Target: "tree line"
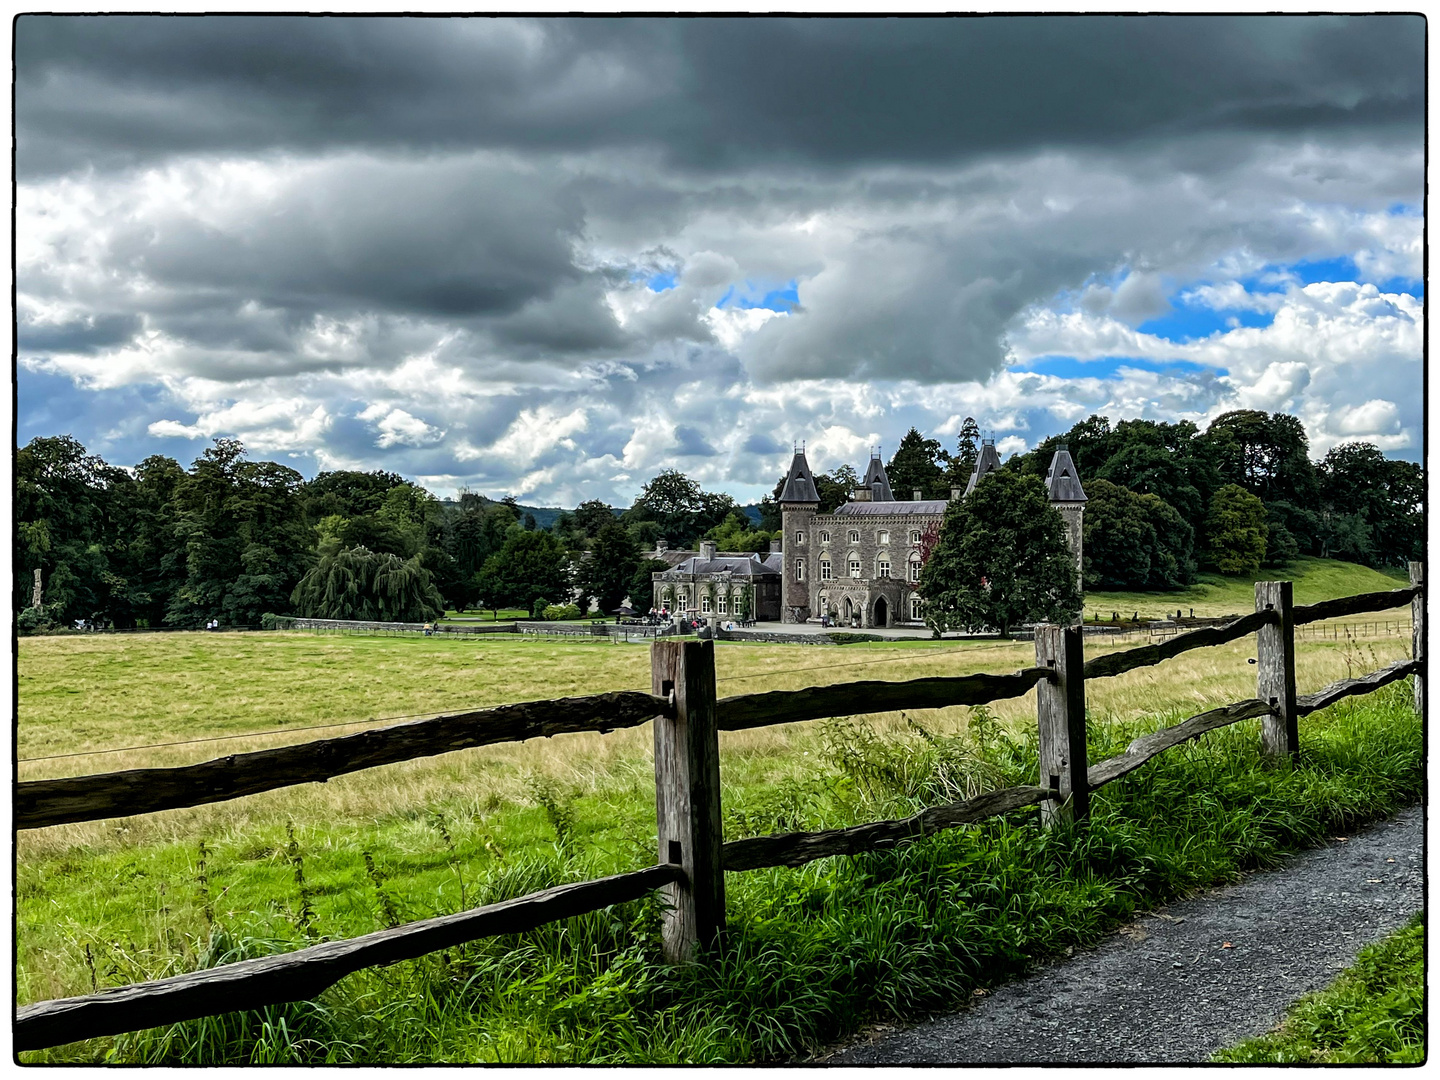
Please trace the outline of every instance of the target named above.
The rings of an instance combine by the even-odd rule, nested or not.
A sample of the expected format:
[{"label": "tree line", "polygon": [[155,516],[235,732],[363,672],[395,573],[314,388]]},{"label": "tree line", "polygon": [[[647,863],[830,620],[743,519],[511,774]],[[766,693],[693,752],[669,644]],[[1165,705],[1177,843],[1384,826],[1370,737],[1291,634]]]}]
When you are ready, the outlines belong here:
[{"label": "tree line", "polygon": [[[249,459],[239,440],[219,438],[186,469],[170,457],[152,455],[131,470],[111,465],[68,435],[36,438],[16,453],[13,607],[21,630],[70,625],[79,620],[121,628],[264,624],[268,615],[419,622],[477,606],[538,612],[557,604],[587,610],[592,598],[608,613],[629,596],[649,606],[651,573],[666,564],[641,557],[663,536],[675,547],[714,537],[725,550],[764,550],[772,534],[757,529],[728,495],[709,492],[675,469],[657,474],[623,512],[593,499],[559,515],[547,531],[512,497],[495,500],[466,490],[446,502],[391,471],[328,471],[308,480],[287,465]],[[41,579],[42,604],[33,607],[35,571]]]},{"label": "tree line", "polygon": [[[1424,476],[1419,464],[1387,459],[1373,443],[1349,443],[1333,448],[1318,462],[1310,460],[1308,438],[1299,419],[1289,414],[1242,410],[1220,415],[1202,431],[1193,422],[1120,421],[1095,415],[1005,461],[1000,471],[1044,478],[1057,446],[1067,445],[1089,499],[1084,516],[1084,585],[1090,589],[1170,590],[1192,583],[1201,568],[1228,574],[1251,574],[1263,567],[1282,568],[1301,555],[1337,558],[1376,567],[1399,566],[1422,556],[1424,543]],[[978,428],[967,418],[953,453],[911,428],[886,466],[892,489],[902,500],[918,489],[927,498],[948,498],[952,488],[966,484],[978,458]],[[857,480],[848,466],[816,480],[823,501]]]}]

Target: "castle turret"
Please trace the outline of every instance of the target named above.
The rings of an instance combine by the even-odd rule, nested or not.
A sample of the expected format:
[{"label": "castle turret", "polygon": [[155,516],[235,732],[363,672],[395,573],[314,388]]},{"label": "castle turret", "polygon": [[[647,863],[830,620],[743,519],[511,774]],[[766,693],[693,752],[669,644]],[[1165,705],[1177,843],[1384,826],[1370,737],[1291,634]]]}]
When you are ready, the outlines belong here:
[{"label": "castle turret", "polygon": [[804,623],[810,616],[810,582],[815,569],[809,552],[813,522],[819,506],[819,495],[803,449],[797,449],[778,500],[782,514],[782,544],[780,548],[783,560],[781,620],[788,623]]},{"label": "castle turret", "polygon": [[1049,502],[1060,512],[1066,523],[1068,543],[1075,557],[1077,576],[1083,574],[1083,519],[1084,505],[1088,499],[1079,480],[1077,469],[1066,444],[1060,444],[1052,458],[1046,478],[1046,485]]},{"label": "castle turret", "polygon": [[964,495],[968,496],[974,489],[979,480],[989,472],[999,468],[1001,463],[993,439],[983,439],[980,454],[964,491]]},{"label": "castle turret", "polygon": [[878,454],[872,453],[866,473],[861,483],[862,488],[867,492],[869,501],[878,502],[891,502],[895,501],[887,474]]}]

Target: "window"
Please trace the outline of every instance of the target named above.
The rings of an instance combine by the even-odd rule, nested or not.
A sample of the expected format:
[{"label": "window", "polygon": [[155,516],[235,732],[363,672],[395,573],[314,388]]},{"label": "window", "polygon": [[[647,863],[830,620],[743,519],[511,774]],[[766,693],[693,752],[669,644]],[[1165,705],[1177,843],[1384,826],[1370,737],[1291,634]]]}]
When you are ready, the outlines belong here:
[{"label": "window", "polygon": [[920,581],[921,563],[919,559],[912,559],[909,563],[909,581],[916,582]]},{"label": "window", "polygon": [[880,530],[877,535],[877,543],[881,545],[888,545],[890,542],[890,534],[888,530]]},{"label": "window", "polygon": [[849,533],[849,543],[860,543],[860,534],[858,530],[851,530]]},{"label": "window", "polygon": [[819,539],[821,543],[826,543],[830,542],[830,535],[828,531],[821,531],[819,534]]},{"label": "window", "polygon": [[832,562],[828,559],[820,559],[819,566],[820,580],[825,581],[832,580]]},{"label": "window", "polygon": [[795,576],[797,581],[801,581],[805,580],[805,560],[802,558],[795,560]]},{"label": "window", "polygon": [[921,543],[921,532],[918,530],[910,530],[910,544],[917,545]]},{"label": "window", "polygon": [[795,544],[804,544],[806,539],[804,531],[797,531],[795,534]]},{"label": "window", "polygon": [[705,614],[711,613],[712,607],[711,598],[708,592],[701,594],[701,612]]},{"label": "window", "polygon": [[921,609],[922,603],[921,598],[912,596],[910,605],[911,609],[911,619],[917,621],[922,619]]},{"label": "window", "polygon": [[886,578],[890,577],[890,571],[891,565],[889,560],[877,560],[877,577]]},{"label": "window", "polygon": [[849,576],[854,579],[859,579],[861,576],[861,562],[857,559],[851,559],[849,562]]},{"label": "window", "polygon": [[728,610],[729,600],[728,595],[723,592],[717,597],[717,614],[724,615],[728,614]]}]

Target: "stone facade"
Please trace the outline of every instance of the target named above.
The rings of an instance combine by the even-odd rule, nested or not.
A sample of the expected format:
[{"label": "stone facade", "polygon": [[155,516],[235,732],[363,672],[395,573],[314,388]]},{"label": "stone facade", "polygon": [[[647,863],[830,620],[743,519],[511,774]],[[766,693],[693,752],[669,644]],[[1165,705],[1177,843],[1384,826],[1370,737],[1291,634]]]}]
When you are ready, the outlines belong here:
[{"label": "stone facade", "polygon": [[[983,475],[1001,464],[992,442],[986,441],[966,491],[952,490],[951,500],[895,500],[879,457],[873,456],[861,485],[847,502],[828,515],[819,513],[819,497],[803,450],[796,453],[780,497],[783,526],[783,591],[780,618],[787,623],[816,622],[827,616],[840,627],[922,626],[923,608],[916,591],[922,559],[922,540],[928,530],[938,529],[949,502],[967,495]],[[1084,494],[1067,447],[1058,448],[1046,480],[1051,502],[1065,519],[1069,544],[1075,554],[1078,577],[1081,567]]]},{"label": "stone facade", "polygon": [[724,620],[746,618],[762,621],[777,621],[781,616],[782,558],[778,552],[763,554],[717,552],[714,541],[702,541],[699,552],[684,552],[660,547],[651,556],[671,563],[670,569],[653,574],[653,607],[676,614],[695,618]]}]

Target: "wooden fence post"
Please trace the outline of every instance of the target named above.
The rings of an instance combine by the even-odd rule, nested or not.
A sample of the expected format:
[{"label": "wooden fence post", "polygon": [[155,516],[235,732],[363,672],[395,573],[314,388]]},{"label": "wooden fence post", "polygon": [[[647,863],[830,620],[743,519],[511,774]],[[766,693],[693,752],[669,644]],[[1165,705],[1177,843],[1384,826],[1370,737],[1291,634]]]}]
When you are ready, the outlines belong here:
[{"label": "wooden fence post", "polygon": [[651,648],[653,693],[662,697],[673,693],[677,712],[674,718],[657,717],[654,722],[658,844],[658,862],[679,864],[685,872],[684,879],[661,890],[669,906],[661,926],[664,957],[674,964],[695,959],[697,951],[718,947],[723,933],[725,912],[714,653],[712,641],[655,641]]},{"label": "wooden fence post", "polygon": [[[1425,644],[1424,629],[1425,595],[1422,591],[1412,599],[1411,610],[1413,627],[1412,636],[1412,658],[1421,663],[1421,672],[1414,675],[1414,706],[1417,714],[1424,718],[1424,678]],[[1411,585],[1424,585],[1424,563],[1419,561],[1411,561],[1408,566]]]},{"label": "wooden fence post", "polygon": [[1263,755],[1275,761],[1285,758],[1296,760],[1299,750],[1296,690],[1293,603],[1293,583],[1288,581],[1260,581],[1255,583],[1255,605],[1257,611],[1274,610],[1279,614],[1279,623],[1268,623],[1257,630],[1257,697],[1275,707],[1276,712],[1262,718],[1261,750]]},{"label": "wooden fence post", "polygon": [[1088,816],[1089,798],[1085,716],[1082,628],[1043,624],[1035,628],[1036,666],[1054,668],[1056,676],[1037,683],[1037,707],[1039,738],[1039,782],[1041,786],[1056,788],[1062,793],[1062,801],[1046,800],[1040,804],[1042,826],[1049,828],[1064,820],[1084,821]]}]

